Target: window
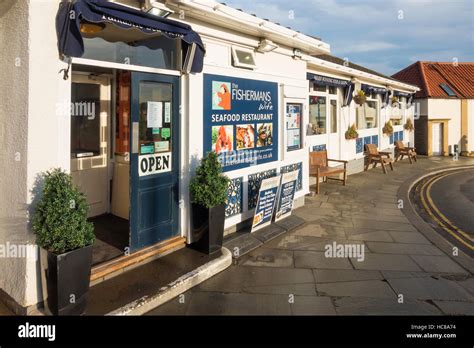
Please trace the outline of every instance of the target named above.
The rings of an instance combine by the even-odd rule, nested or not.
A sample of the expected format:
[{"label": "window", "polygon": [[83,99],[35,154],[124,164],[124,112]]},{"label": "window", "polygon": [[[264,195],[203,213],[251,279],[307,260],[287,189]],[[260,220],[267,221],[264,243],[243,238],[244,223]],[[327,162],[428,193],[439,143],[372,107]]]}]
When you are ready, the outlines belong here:
[{"label": "window", "polygon": [[337,93],[337,87],[335,87],[329,86],[328,89],[329,94],[336,95]]},{"label": "window", "polygon": [[309,107],[309,116],[308,135],[326,134],[326,97],[314,96],[310,96]]},{"label": "window", "polygon": [[71,90],[71,158],[78,158],[96,156],[100,155],[100,84],[76,83],[72,83]]},{"label": "window", "polygon": [[92,37],[90,38],[84,37],[84,54],[82,58],[124,64],[137,65],[156,68],[175,70],[180,69],[179,63],[180,49],[180,40],[169,39],[163,36],[156,41],[155,49],[151,49],[145,46],[134,46],[120,41],[114,42],[107,41],[100,37]]},{"label": "window", "polygon": [[440,86],[448,96],[452,97],[456,97],[457,96],[453,90],[446,84],[442,83],[441,85],[440,83]]},{"label": "window", "polygon": [[316,85],[318,84],[313,84],[313,91],[318,92],[324,92],[325,94],[326,90],[326,86]]},{"label": "window", "polygon": [[365,104],[361,105],[357,105],[356,109],[356,113],[357,129],[366,129],[373,128],[377,127],[378,113],[378,102],[374,100],[368,100]]},{"label": "window", "polygon": [[303,105],[299,103],[288,103],[286,107],[286,117],[287,147],[287,151],[291,151],[301,149],[301,121],[302,115]]},{"label": "window", "polygon": [[235,67],[248,68],[252,69],[256,67],[255,56],[255,54],[253,50],[235,47],[236,46],[232,46],[232,50],[233,66]]},{"label": "window", "polygon": [[402,124],[405,107],[406,103],[405,102],[405,98],[400,96],[398,98],[398,102],[395,106],[394,104],[391,108],[391,111],[390,118],[392,125],[396,126]]},{"label": "window", "polygon": [[330,100],[330,111],[331,125],[330,123],[331,129],[331,133],[337,133],[337,101],[335,100]]}]

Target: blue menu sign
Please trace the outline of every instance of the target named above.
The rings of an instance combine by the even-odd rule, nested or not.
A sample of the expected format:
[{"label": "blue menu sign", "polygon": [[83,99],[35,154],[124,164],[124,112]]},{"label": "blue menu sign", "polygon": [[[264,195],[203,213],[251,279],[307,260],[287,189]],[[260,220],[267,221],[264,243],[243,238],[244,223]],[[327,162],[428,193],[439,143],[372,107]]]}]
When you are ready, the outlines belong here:
[{"label": "blue menu sign", "polygon": [[283,174],[282,179],[281,187],[279,197],[277,203],[275,221],[278,221],[290,216],[292,211],[294,198],[297,186],[298,172],[300,171],[298,170]]},{"label": "blue menu sign", "polygon": [[267,178],[262,181],[260,189],[256,208],[255,210],[251,232],[255,231],[271,224],[272,219],[276,200],[280,183],[280,175],[275,177]]},{"label": "blue menu sign", "polygon": [[226,76],[204,74],[203,91],[204,95],[203,120],[203,144],[204,152],[215,151],[223,167],[223,171],[229,171],[278,160],[278,84],[273,82],[238,78]]}]

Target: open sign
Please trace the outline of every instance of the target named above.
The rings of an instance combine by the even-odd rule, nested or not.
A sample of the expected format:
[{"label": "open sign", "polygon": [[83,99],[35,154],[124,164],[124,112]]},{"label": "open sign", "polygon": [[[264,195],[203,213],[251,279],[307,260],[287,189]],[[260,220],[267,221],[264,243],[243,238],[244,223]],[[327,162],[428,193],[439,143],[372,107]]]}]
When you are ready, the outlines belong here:
[{"label": "open sign", "polygon": [[172,162],[172,156],[171,151],[167,153],[154,154],[139,156],[139,176],[146,176],[161,173],[170,172],[172,168],[171,160]]}]

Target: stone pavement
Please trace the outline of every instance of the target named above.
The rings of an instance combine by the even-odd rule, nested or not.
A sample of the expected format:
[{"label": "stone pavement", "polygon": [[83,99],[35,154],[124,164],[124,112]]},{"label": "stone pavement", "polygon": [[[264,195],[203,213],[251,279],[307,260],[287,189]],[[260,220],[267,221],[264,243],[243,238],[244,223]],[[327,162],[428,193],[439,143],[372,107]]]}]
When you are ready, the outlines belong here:
[{"label": "stone pavement", "polygon": [[[332,315],[336,314],[389,315],[435,315],[443,314],[474,315],[474,276],[434,245],[412,226],[398,206],[397,192],[401,184],[415,174],[421,175],[441,167],[474,164],[474,160],[464,158],[454,161],[450,158],[420,158],[417,164],[409,165],[406,160],[395,164],[395,171],[384,175],[380,168],[349,176],[346,188],[335,182],[321,184],[322,193],[314,197],[307,197],[305,206],[293,212],[307,223],[295,230],[274,239],[235,261],[231,267],[173,300],[147,313],[153,315],[246,315]],[[339,245],[360,246],[364,251],[363,260],[357,255],[330,258],[325,256],[325,247],[335,242]]]}]

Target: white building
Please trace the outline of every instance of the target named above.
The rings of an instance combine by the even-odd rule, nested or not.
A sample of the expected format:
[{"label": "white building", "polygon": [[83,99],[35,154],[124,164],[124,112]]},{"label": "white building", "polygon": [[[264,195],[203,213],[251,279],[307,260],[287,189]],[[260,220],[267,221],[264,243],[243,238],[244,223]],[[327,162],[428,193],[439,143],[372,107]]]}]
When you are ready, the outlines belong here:
[{"label": "white building", "polygon": [[[41,173],[58,166],[72,173],[75,182],[86,193],[101,245],[96,248],[91,282],[100,282],[109,267],[118,268],[123,261],[146,255],[153,258],[192,242],[188,185],[194,168],[204,152],[214,150],[221,154],[226,173],[232,180],[226,222],[227,234],[245,225],[252,216],[260,181],[264,178],[299,168],[300,178],[294,204],[304,204],[304,196],[309,193],[308,152],[326,148],[332,158],[349,160],[351,172],[362,171],[364,143],[376,143],[380,149],[392,148],[394,139],[413,143],[413,134],[402,129],[406,119],[413,117],[413,107],[406,108],[406,98],[418,88],[332,57],[327,43],[216,2],[207,0],[173,0],[165,3],[173,12],[169,20],[144,14],[135,0],[95,3],[88,1],[61,2],[57,0],[3,1],[0,5],[0,137],[2,144],[0,187],[2,198],[0,202],[0,243],[35,244],[29,220],[41,182],[37,180]],[[41,297],[38,261],[33,258],[3,258],[0,262],[0,298],[18,313],[25,313],[39,304]],[[362,107],[348,102],[352,93],[364,89],[369,100]],[[345,140],[345,132],[352,123],[358,126],[359,139]],[[391,92],[401,98],[400,107],[383,106]],[[382,127],[390,118],[394,122],[394,136],[382,134]],[[123,255],[124,249],[131,249],[131,255]],[[59,35],[55,30],[56,14]]]}]

